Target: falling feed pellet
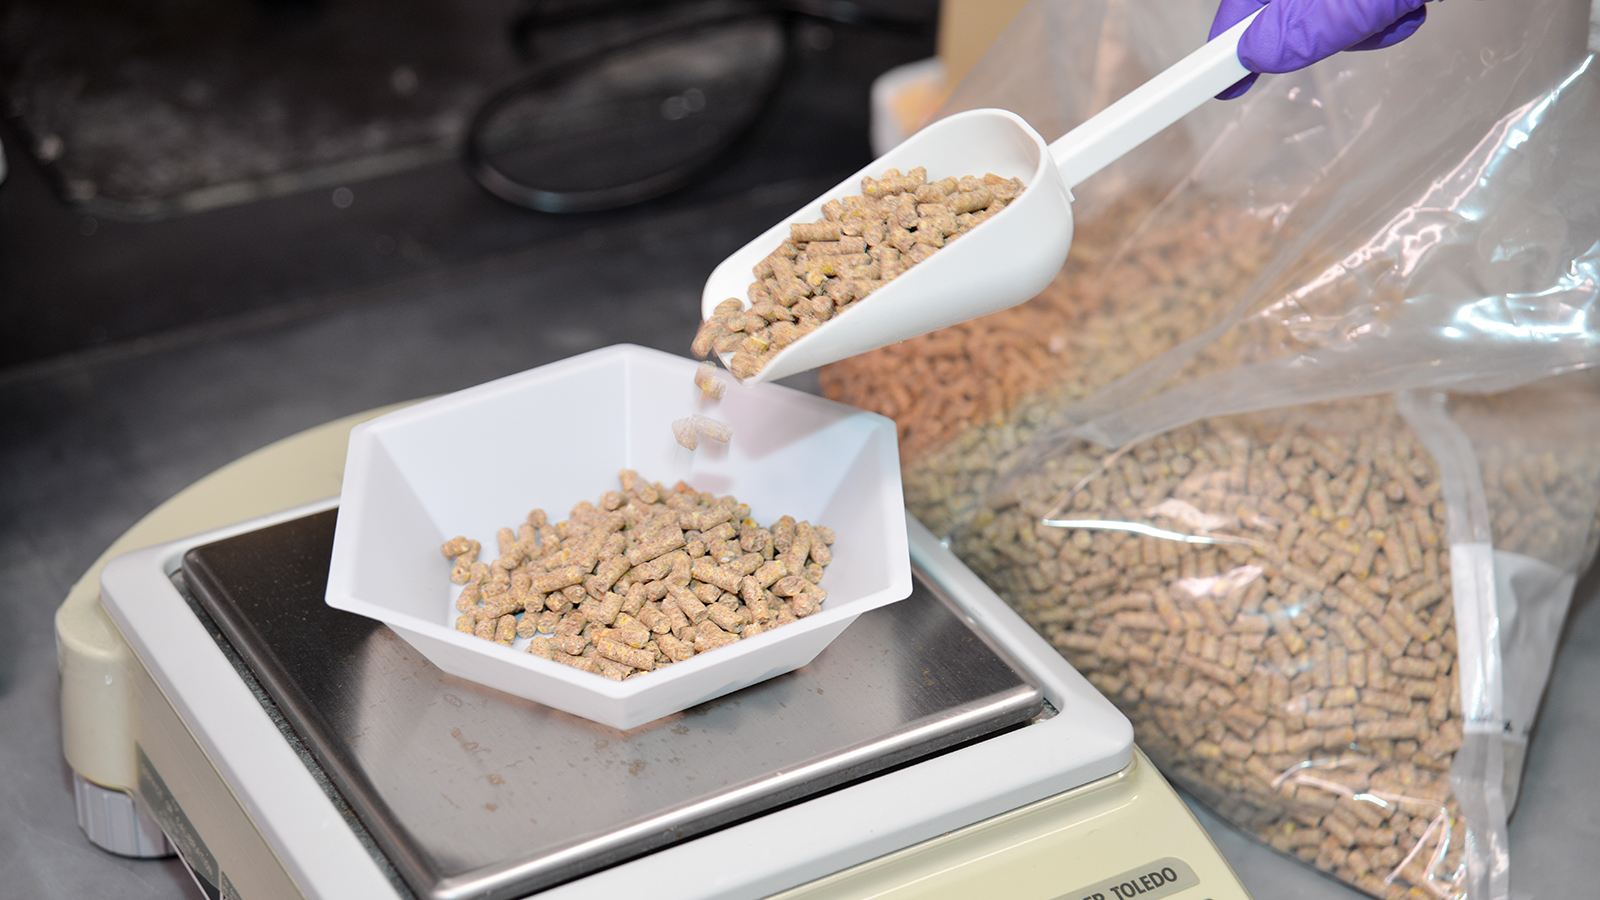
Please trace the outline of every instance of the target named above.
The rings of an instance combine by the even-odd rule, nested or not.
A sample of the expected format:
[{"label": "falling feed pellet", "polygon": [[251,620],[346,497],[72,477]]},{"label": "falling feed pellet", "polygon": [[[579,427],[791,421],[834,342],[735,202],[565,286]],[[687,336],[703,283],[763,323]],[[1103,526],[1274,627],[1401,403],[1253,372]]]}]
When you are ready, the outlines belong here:
[{"label": "falling feed pellet", "polygon": [[671,427],[674,437],[678,444],[689,450],[694,450],[698,448],[699,436],[692,416],[672,420]]},{"label": "falling feed pellet", "polygon": [[716,366],[709,361],[704,361],[697,367],[694,377],[694,384],[700,388],[703,394],[713,400],[720,400],[725,395],[727,383],[716,376]]}]

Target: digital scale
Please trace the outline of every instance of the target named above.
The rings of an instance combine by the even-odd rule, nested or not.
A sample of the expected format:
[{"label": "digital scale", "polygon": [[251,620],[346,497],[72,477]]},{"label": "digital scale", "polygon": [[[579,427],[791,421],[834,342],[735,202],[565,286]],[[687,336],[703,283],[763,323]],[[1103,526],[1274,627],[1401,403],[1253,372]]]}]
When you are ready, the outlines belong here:
[{"label": "digital scale", "polygon": [[328,608],[324,593],[348,429],[384,409],[315,428],[232,463],[173,498],[124,535],[73,589],[57,615],[65,755],[74,772],[80,823],[93,843],[124,856],[179,855],[208,896],[232,898],[630,898],[815,898],[1004,897],[1010,900],[1234,900],[1248,896],[1190,811],[1133,743],[1130,723],[926,530],[907,517],[916,587],[909,598],[863,614],[809,666],[629,731],[618,731],[442,673],[381,623]]}]

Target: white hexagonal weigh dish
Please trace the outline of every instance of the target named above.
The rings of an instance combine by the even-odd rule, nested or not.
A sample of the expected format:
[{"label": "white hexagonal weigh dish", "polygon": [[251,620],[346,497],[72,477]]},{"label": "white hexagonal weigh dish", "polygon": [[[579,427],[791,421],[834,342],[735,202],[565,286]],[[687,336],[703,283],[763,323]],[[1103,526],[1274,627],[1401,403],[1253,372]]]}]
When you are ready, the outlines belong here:
[{"label": "white hexagonal weigh dish", "polygon": [[[895,425],[884,417],[771,383],[745,388],[731,379],[721,401],[706,399],[692,382],[696,362],[662,352],[620,344],[413,405],[359,425],[351,433],[326,597],[329,606],[381,620],[442,670],[619,729],[629,729],[807,664],[863,612],[910,595],[911,581]],[[492,560],[496,529],[524,522],[529,510],[542,507],[557,522],[577,503],[616,489],[622,468],[668,486],[681,479],[699,490],[737,497],[763,526],[786,514],[834,529],[833,559],[822,580],[828,599],[812,617],[620,683],[455,631],[454,586],[440,544],[459,533],[480,541]],[[676,443],[670,423],[697,412],[733,426],[728,444],[703,439],[693,452]]]}]

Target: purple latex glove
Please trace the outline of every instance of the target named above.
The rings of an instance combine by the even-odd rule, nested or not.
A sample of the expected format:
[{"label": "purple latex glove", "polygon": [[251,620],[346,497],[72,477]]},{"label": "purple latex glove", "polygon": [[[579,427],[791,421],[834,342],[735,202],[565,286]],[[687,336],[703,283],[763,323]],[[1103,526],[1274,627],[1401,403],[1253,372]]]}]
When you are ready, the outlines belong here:
[{"label": "purple latex glove", "polygon": [[[1222,0],[1209,34],[1212,39],[1257,10],[1266,7],[1242,35],[1237,53],[1242,64],[1254,73],[1282,73],[1295,71],[1344,50],[1369,50],[1392,46],[1413,34],[1425,20],[1425,0]],[[1257,77],[1253,73],[1217,96],[1229,100],[1246,92]]]}]

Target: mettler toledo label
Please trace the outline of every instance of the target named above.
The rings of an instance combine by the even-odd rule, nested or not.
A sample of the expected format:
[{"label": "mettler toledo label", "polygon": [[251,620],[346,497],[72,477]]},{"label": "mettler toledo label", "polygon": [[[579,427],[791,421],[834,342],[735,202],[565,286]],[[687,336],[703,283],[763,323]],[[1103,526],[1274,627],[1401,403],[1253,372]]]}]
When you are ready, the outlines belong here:
[{"label": "mettler toledo label", "polygon": [[1055,900],[1158,900],[1200,884],[1199,878],[1187,864],[1175,857],[1158,860],[1107,879],[1083,889],[1062,895]]}]

